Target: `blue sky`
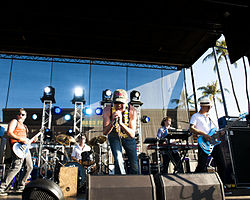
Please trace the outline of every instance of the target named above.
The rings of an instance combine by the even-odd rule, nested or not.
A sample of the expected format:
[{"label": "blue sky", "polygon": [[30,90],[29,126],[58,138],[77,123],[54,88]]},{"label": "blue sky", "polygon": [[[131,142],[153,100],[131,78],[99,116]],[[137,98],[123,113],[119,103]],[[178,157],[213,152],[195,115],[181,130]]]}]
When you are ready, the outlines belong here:
[{"label": "blue sky", "polygon": [[[213,71],[213,67],[215,63],[214,58],[204,63],[202,61],[206,55],[212,52],[212,48],[210,48],[194,63],[193,68],[195,84],[196,89],[202,86],[207,86],[208,82],[209,83],[215,82],[218,78],[217,73]],[[248,112],[248,105],[246,93],[246,84],[244,68],[242,58],[236,62],[238,66],[236,69],[234,65],[230,66],[231,71],[233,80],[238,101],[241,109],[241,113]],[[229,77],[227,67],[224,61],[219,64],[219,67],[222,83],[223,88],[227,88],[229,91],[229,93],[224,91],[226,104],[228,111],[229,116],[233,116],[237,117],[240,113],[238,111],[233,95]],[[191,79],[191,73],[189,68],[186,72],[188,95],[192,94]],[[218,106],[218,111],[219,117],[225,116],[225,114],[223,106],[220,102],[216,102],[217,108]],[[249,63],[247,58],[245,56],[247,68],[248,77],[250,73]],[[197,90],[197,98],[201,97],[201,92]],[[215,117],[215,112],[213,108],[211,111],[212,116]],[[249,76],[248,78],[248,88],[250,85]],[[219,87],[219,81],[218,84]]]}]

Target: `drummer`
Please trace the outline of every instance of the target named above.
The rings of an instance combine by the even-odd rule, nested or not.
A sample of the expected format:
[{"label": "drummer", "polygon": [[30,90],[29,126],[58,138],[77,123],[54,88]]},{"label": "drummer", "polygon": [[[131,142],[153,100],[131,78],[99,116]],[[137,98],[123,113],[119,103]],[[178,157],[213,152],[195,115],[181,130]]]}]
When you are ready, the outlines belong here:
[{"label": "drummer", "polygon": [[90,146],[86,144],[86,136],[82,135],[80,138],[80,144],[75,145],[72,151],[71,157],[73,161],[75,161],[80,162],[82,158],[82,154],[81,156],[82,152],[84,152],[91,151],[91,147]]}]

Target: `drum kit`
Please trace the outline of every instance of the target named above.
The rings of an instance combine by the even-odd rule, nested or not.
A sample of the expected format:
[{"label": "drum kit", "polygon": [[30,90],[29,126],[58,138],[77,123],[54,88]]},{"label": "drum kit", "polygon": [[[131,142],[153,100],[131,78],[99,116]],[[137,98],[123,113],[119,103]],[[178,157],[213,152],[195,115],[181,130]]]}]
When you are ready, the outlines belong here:
[{"label": "drum kit", "polygon": [[101,135],[92,138],[87,144],[91,147],[91,151],[84,151],[81,155],[82,159],[78,162],[70,159],[67,153],[71,154],[72,149],[72,145],[76,145],[77,143],[76,139],[72,136],[64,134],[60,134],[55,137],[56,143],[48,144],[43,144],[43,148],[41,157],[40,174],[44,178],[48,178],[56,182],[59,182],[59,175],[60,167],[78,167],[78,187],[79,189],[86,185],[86,180],[87,174],[104,174],[109,172],[105,169],[108,169],[108,154],[105,159],[104,153],[108,151],[107,137]]}]

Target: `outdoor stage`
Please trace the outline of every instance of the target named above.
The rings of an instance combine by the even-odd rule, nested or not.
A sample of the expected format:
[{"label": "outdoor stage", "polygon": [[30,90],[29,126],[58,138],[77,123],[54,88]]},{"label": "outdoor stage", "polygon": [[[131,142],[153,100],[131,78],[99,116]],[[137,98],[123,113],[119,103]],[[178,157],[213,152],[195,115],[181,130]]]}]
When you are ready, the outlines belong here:
[{"label": "outdoor stage", "polygon": [[[231,188],[233,189],[229,189],[225,194],[225,198],[226,200],[243,199],[250,199],[250,189],[248,188]],[[16,194],[13,192],[14,193],[9,193],[9,195],[7,196],[1,196],[1,199],[16,200],[22,199],[22,194]],[[66,200],[87,200],[87,193],[79,193],[77,196],[73,197],[65,197]],[[128,197],[127,199],[129,199]]]}]

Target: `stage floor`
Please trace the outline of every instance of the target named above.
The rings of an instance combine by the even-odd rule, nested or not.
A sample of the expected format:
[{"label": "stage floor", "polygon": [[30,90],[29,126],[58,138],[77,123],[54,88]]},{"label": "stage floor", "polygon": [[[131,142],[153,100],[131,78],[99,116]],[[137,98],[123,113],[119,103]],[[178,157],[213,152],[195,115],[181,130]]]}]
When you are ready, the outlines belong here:
[{"label": "stage floor", "polygon": [[[240,199],[245,200],[250,200],[250,188],[235,188],[228,191],[230,193],[226,194],[225,195],[225,199],[228,200],[235,200],[235,199],[239,200]],[[22,199],[22,195],[21,194],[9,193],[9,195],[7,196],[0,196],[0,199],[17,200]],[[82,193],[80,194],[79,194],[75,197],[65,197],[65,200],[87,200],[86,198],[86,194]]]}]

